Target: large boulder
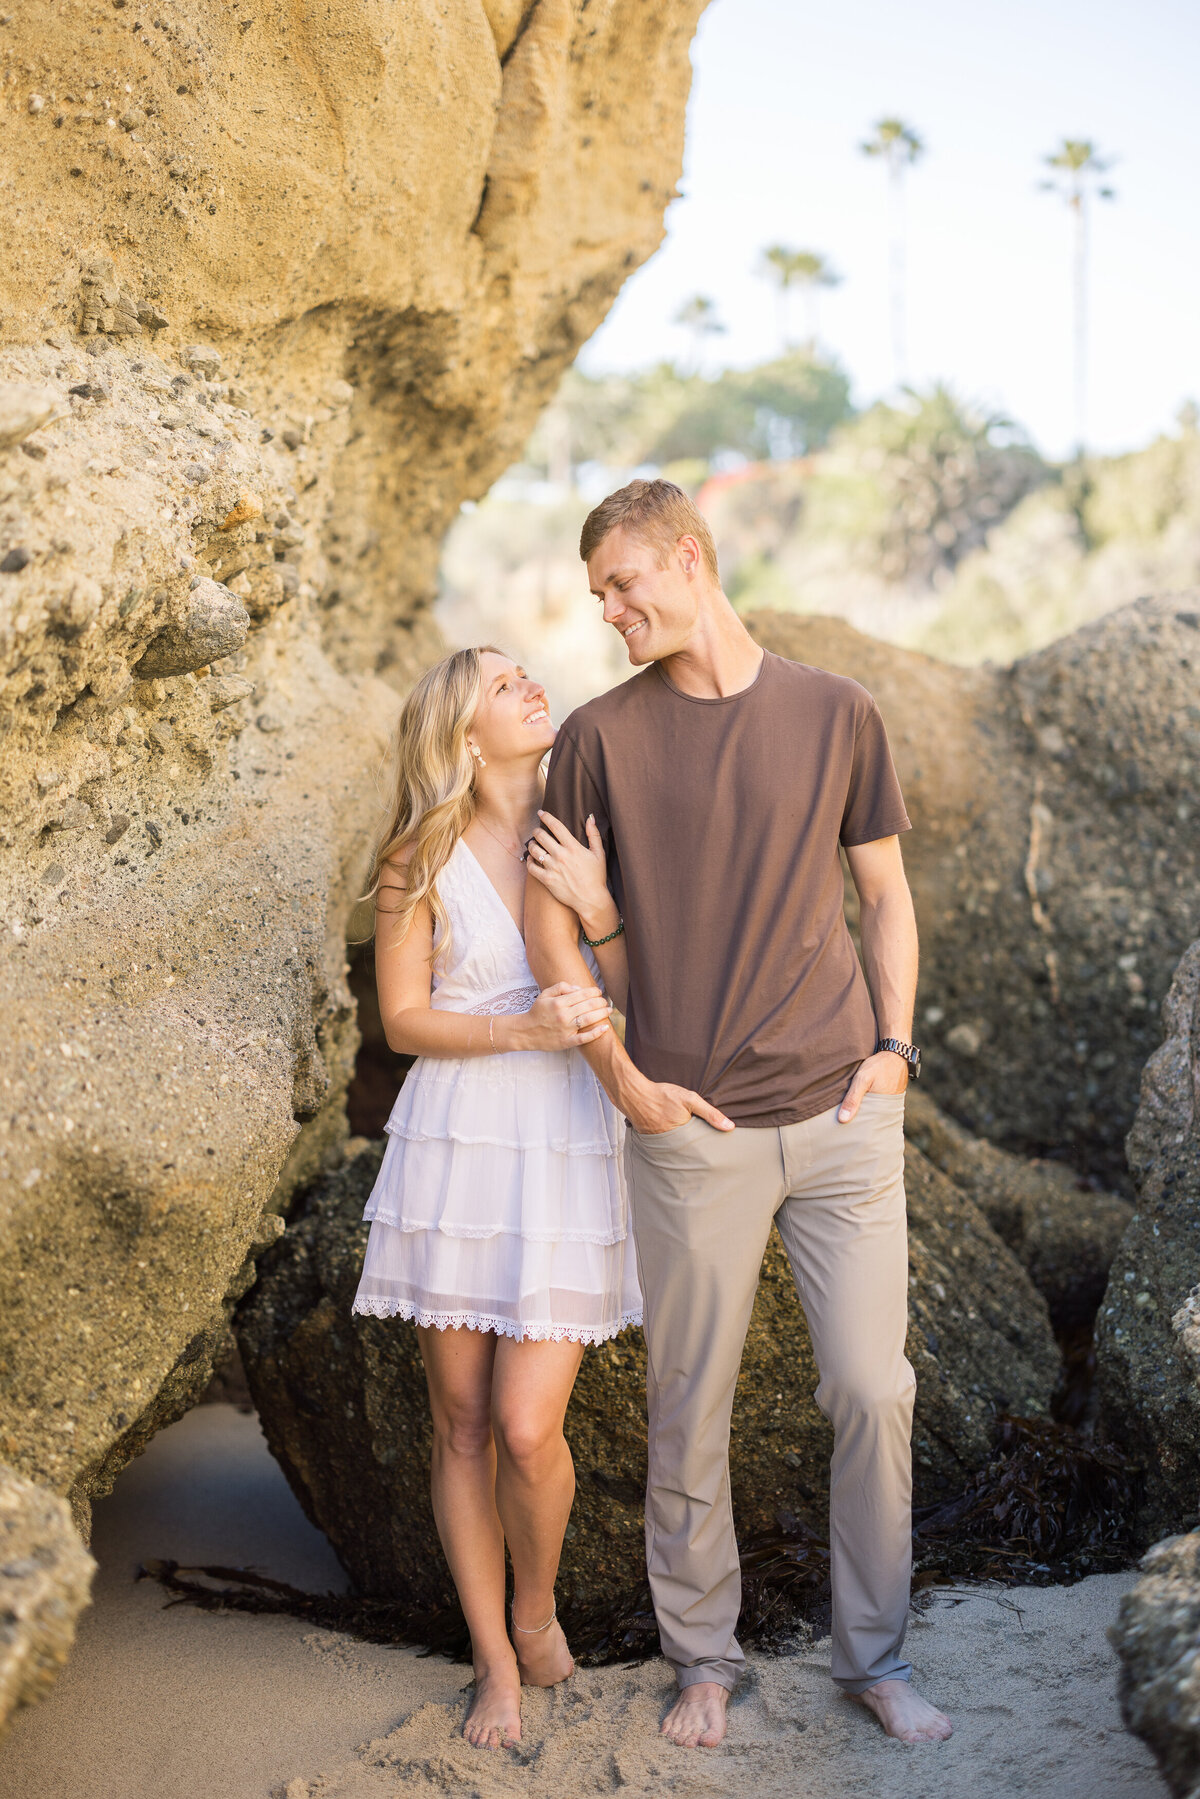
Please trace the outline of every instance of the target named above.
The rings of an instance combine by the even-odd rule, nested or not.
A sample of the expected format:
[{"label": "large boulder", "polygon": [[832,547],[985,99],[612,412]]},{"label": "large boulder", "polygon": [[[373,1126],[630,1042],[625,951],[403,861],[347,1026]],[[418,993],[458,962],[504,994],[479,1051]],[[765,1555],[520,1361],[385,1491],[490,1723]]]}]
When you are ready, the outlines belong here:
[{"label": "large boulder", "polygon": [[1097,1341],[1101,1397],[1109,1427],[1145,1464],[1145,1499],[1138,1524],[1142,1542],[1200,1523],[1200,941],[1183,956],[1162,1010],[1165,1040],[1146,1065],[1136,1119],[1128,1140],[1129,1164],[1138,1189],[1137,1209],[1120,1245],[1098,1319]]},{"label": "large boulder", "polygon": [[42,1699],[67,1657],[74,1640],[77,1619],[89,1602],[95,1564],[74,1527],[67,1502],[0,1463],[0,1731],[16,1707]]},{"label": "large boulder", "polygon": [[1170,1538],[1154,1546],[1141,1561],[1142,1578],[1121,1600],[1118,1619],[1108,1632],[1121,1661],[1119,1692],[1125,1725],[1152,1747],[1171,1793],[1178,1799],[1200,1799],[1200,1532]]},{"label": "large boulder", "polygon": [[1033,1284],[1046,1300],[1055,1330],[1064,1333],[1091,1324],[1105,1291],[1112,1261],[1132,1215],[1132,1204],[1116,1195],[1095,1191],[1061,1163],[1015,1157],[965,1130],[920,1089],[909,1087],[904,1128],[908,1139],[937,1167],[967,1193],[1028,1272]]},{"label": "large boulder", "polygon": [[925,1078],[937,1101],[972,1130],[1024,1155],[1067,1157],[1077,1170],[1115,1191],[1128,1191],[1122,1144],[1135,1110],[1141,1069],[1156,1043],[1155,1015],[1181,953],[1200,933],[1200,831],[1196,827],[1200,764],[1200,597],[1178,595],[1138,601],[1007,667],[957,667],[865,637],[838,620],[765,613],[747,619],[758,640],[781,654],[857,678],[875,695],[883,712],[914,827],[903,846],[921,930],[922,961],[916,1031],[925,1051]]},{"label": "large boulder", "polygon": [[[383,1146],[358,1139],[341,1169],[314,1184],[281,1240],[264,1258],[260,1279],[239,1310],[236,1327],[249,1381],[268,1441],[310,1517],[325,1531],[360,1590],[435,1611],[452,1598],[427,1499],[430,1432],[424,1379],[414,1329],[399,1321],[354,1317],[350,1311],[369,1229],[360,1219]],[[906,1165],[910,1224],[910,1356],[918,1378],[913,1460],[919,1500],[942,1497],[989,1457],[998,1412],[1045,1413],[1057,1374],[1058,1359],[1044,1303],[973,1202],[912,1148]],[[644,1580],[645,1366],[641,1332],[633,1330],[586,1354],[566,1422],[577,1466],[578,1491],[564,1552],[559,1591],[566,1617],[616,1616],[633,1603]],[[768,1250],[737,1389],[731,1466],[735,1511],[743,1540],[778,1529],[778,1514],[791,1512],[819,1531],[825,1526],[831,1432],[812,1397],[817,1379],[809,1339],[782,1248],[774,1237]]]},{"label": "large boulder", "polygon": [[19,9],[5,19],[5,219],[18,250],[0,263],[0,981],[6,1055],[0,1149],[0,1456],[73,1502],[79,1526],[126,1460],[203,1389],[236,1300],[294,1191],[338,1148],[358,1036],[346,974],[346,936],[381,806],[379,770],[402,691],[440,647],[430,616],[440,538],[463,500],[482,494],[515,454],[560,375],[633,268],[657,246],[680,161],[691,35],[702,1],[509,4],[259,9],[251,16],[166,0],[157,8]]}]

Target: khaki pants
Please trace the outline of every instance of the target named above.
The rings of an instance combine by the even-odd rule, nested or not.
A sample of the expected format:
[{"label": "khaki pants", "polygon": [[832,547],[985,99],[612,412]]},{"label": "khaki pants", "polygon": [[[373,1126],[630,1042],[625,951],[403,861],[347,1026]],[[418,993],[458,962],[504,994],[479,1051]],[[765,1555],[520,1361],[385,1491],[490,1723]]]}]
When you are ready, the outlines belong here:
[{"label": "khaki pants", "polygon": [[732,1689],[745,1665],[735,1634],[742,1590],[727,1471],[730,1419],[737,1376],[770,1227],[777,1222],[807,1319],[819,1375],[815,1401],[834,1426],[830,1524],[833,1607],[832,1678],[851,1693],[912,1671],[900,1654],[906,1628],[911,1567],[911,1421],[916,1377],[904,1353],[907,1322],[907,1252],[903,1160],[903,1096],[868,1092],[854,1121],[839,1125],[835,1108],[795,1125],[718,1132],[697,1117],[661,1135],[628,1134],[626,1152],[648,1357],[649,1464],[646,1519],[648,1569],[663,1648],[681,1686],[712,1680]]}]

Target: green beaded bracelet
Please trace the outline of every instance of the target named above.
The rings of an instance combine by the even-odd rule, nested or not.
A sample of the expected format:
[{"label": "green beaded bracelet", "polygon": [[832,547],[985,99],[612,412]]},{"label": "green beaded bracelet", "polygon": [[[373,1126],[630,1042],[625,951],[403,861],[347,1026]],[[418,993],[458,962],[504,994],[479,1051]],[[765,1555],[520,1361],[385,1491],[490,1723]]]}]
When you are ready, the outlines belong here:
[{"label": "green beaded bracelet", "polygon": [[590,940],[581,932],[583,942],[590,948],[594,949],[614,940],[623,934],[625,928],[623,918],[619,918],[619,922],[617,928],[608,934],[596,940]]}]

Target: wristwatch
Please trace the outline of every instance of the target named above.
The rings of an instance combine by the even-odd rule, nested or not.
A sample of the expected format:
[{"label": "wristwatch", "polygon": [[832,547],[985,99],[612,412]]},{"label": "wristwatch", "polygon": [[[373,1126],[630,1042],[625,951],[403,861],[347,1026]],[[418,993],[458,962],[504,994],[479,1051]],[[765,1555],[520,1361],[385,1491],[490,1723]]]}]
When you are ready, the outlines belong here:
[{"label": "wristwatch", "polygon": [[911,1078],[916,1079],[920,1076],[921,1054],[920,1049],[895,1038],[888,1037],[878,1040],[875,1047],[875,1052],[888,1051],[898,1054],[908,1063]]}]

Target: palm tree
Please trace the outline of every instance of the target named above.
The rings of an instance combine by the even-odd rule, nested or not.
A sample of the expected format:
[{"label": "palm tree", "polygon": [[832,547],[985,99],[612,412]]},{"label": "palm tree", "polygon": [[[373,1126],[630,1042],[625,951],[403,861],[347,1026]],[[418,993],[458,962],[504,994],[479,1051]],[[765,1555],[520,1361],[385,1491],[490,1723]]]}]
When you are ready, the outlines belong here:
[{"label": "palm tree", "polygon": [[888,117],[875,122],[874,135],[859,145],[863,154],[884,159],[888,172],[891,216],[890,272],[891,284],[891,330],[894,381],[898,387],[906,381],[906,362],[904,177],[907,170],[924,152],[926,146],[915,130],[896,117]]},{"label": "palm tree", "polygon": [[1105,184],[1097,185],[1111,166],[1111,160],[1100,157],[1092,140],[1076,140],[1064,138],[1056,152],[1042,159],[1054,174],[1040,183],[1041,190],[1058,193],[1066,202],[1072,216],[1074,265],[1074,403],[1077,455],[1083,456],[1086,435],[1087,323],[1089,231],[1088,201],[1091,195],[1104,200],[1115,199],[1115,190]]},{"label": "palm tree", "polygon": [[813,251],[793,250],[781,245],[772,245],[762,253],[761,271],[777,284],[781,348],[786,351],[792,347],[789,326],[789,307],[790,291],[793,286],[799,287],[805,296],[808,329],[808,347],[811,353],[815,348],[817,337],[819,290],[839,285],[841,278],[822,254]]},{"label": "palm tree", "polygon": [[710,297],[697,294],[684,303],[674,317],[673,323],[681,326],[691,334],[693,341],[692,373],[698,373],[702,363],[706,341],[709,337],[725,333],[727,327],[719,319],[715,302]]}]

